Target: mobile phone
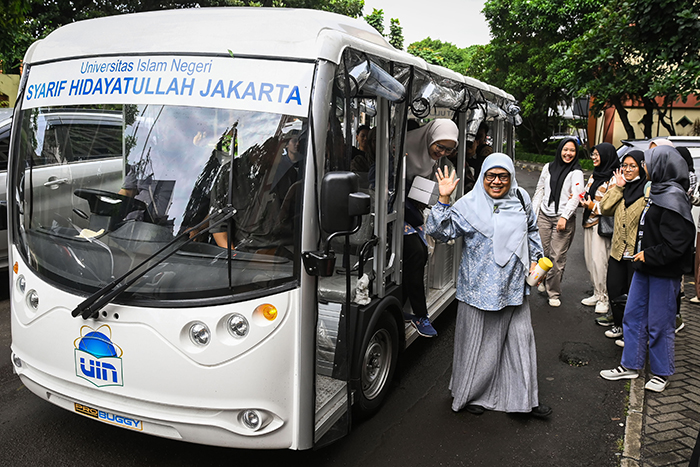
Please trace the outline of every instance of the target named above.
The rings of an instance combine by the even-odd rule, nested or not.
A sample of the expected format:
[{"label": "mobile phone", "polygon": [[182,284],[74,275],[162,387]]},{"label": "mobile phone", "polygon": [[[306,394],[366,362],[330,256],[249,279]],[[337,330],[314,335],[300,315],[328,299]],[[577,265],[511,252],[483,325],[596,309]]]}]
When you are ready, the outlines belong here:
[{"label": "mobile phone", "polygon": [[624,260],[634,260],[634,256],[627,255],[623,255],[622,258]]}]

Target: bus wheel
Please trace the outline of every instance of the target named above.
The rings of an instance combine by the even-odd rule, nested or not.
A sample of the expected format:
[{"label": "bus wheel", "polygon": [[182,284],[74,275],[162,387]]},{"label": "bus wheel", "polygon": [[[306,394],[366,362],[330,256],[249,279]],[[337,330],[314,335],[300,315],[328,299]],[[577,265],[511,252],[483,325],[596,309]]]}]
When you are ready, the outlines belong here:
[{"label": "bus wheel", "polygon": [[357,414],[360,418],[370,416],[379,409],[388,391],[396,366],[398,355],[399,346],[398,331],[396,322],[388,311],[384,311],[375,325],[366,335],[362,346],[360,386],[355,404]]}]

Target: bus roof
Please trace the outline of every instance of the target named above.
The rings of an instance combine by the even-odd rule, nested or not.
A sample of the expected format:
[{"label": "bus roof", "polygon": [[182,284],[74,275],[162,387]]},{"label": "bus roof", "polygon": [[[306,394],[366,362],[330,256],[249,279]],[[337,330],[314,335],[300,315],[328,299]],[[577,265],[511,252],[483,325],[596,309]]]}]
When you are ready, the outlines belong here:
[{"label": "bus roof", "polygon": [[[28,53],[25,62],[32,63],[96,55],[145,54],[210,54],[227,55],[229,50],[235,55],[248,56],[281,57],[289,59],[314,60],[321,58],[337,63],[348,41],[364,44],[363,51],[374,49],[384,56],[398,54],[406,61],[406,54],[394,49],[377,31],[364,21],[337,14],[317,10],[245,7],[224,7],[163,10],[98,18],[69,24],[55,30],[45,39],[38,42]],[[342,37],[342,42],[333,39]]]},{"label": "bus roof", "polygon": [[313,61],[323,59],[338,64],[345,48],[349,47],[391,60],[411,65],[426,72],[433,73],[510,100],[514,100],[512,96],[499,89],[439,66],[429,65],[422,59],[394,48],[366,21],[324,11],[304,9],[243,7],[219,7],[163,10],[105,17],[75,22],[56,29],[44,39],[34,43],[24,57],[28,65],[59,60],[111,55],[167,54],[224,55],[276,58]]}]

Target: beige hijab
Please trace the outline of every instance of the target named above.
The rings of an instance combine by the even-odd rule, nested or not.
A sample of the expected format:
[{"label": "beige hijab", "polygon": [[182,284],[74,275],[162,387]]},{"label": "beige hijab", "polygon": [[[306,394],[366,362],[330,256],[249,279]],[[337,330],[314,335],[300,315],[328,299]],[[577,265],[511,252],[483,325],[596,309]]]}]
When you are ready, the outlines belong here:
[{"label": "beige hijab", "polygon": [[407,181],[411,182],[415,176],[421,176],[425,178],[431,178],[435,171],[436,161],[432,160],[429,154],[429,147],[437,141],[446,140],[453,141],[458,144],[458,127],[454,122],[448,119],[436,119],[421,127],[408,132],[406,138],[406,171]]}]

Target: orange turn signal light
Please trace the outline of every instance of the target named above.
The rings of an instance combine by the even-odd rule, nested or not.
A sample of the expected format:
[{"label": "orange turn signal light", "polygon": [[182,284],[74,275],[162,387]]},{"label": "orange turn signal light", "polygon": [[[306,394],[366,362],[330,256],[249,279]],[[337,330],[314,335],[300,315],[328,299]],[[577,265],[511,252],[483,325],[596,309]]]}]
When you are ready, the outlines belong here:
[{"label": "orange turn signal light", "polygon": [[264,304],[258,306],[255,311],[260,313],[269,321],[275,320],[278,314],[276,307],[270,304]]}]

